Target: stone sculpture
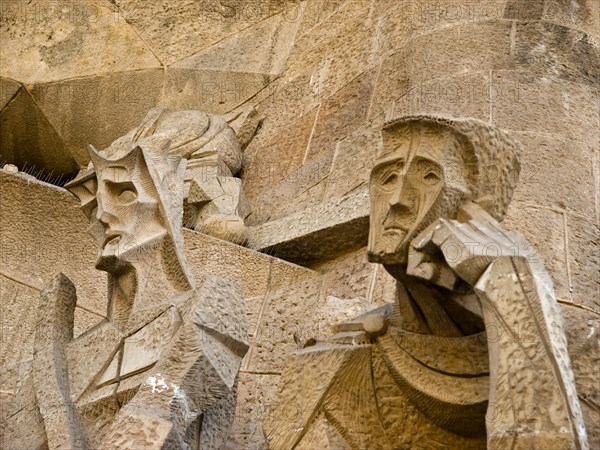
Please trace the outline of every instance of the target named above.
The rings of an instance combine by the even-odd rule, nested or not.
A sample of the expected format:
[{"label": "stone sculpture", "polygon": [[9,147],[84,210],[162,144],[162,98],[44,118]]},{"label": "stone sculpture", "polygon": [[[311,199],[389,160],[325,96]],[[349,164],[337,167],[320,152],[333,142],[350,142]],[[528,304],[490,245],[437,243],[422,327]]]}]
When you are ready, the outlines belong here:
[{"label": "stone sculpture", "polygon": [[150,110],[140,125],[111,144],[104,152],[108,156],[121,153],[136,145],[163,140],[171,140],[170,150],[188,160],[185,176],[184,215],[184,226],[223,239],[242,244],[246,241],[246,229],[244,221],[250,214],[250,208],[243,191],[241,180],[235,176],[240,171],[242,164],[242,152],[236,134],[223,117],[194,110],[180,111],[173,111],[163,108],[155,108]]},{"label": "stone sculpture", "polygon": [[[57,274],[42,294],[38,315],[31,374],[16,394],[17,408],[8,421],[6,441],[8,448],[208,448],[219,448],[234,414],[237,377],[241,362],[248,348],[243,297],[238,284],[216,276],[207,276],[196,282],[186,262],[181,229],[186,159],[182,157],[181,143],[189,136],[177,135],[178,142],[164,137],[173,137],[168,125],[175,116],[155,109],[136,133],[133,147],[113,145],[109,157],[90,147],[89,151],[93,169],[68,184],[67,188],[80,199],[82,209],[90,221],[90,231],[98,245],[97,269],[108,272],[108,304],[107,319],[73,340],[74,309],[77,298],[73,284],[62,274]],[[187,111],[179,115],[198,119],[204,117]],[[208,155],[218,164],[217,151]],[[173,141],[181,144],[173,149]]]},{"label": "stone sculpture", "polygon": [[411,116],[387,124],[383,130],[383,150],[377,160],[370,179],[371,203],[369,261],[381,264],[398,281],[395,302],[337,326],[338,333],[325,342],[302,349],[290,357],[263,429],[270,449],[399,449],[463,448],[468,449],[587,449],[586,432],[574,383],[560,311],[554,295],[551,280],[538,257],[521,235],[503,230],[498,222],[505,215],[519,172],[519,144],[502,131],[480,121],[439,116]]}]

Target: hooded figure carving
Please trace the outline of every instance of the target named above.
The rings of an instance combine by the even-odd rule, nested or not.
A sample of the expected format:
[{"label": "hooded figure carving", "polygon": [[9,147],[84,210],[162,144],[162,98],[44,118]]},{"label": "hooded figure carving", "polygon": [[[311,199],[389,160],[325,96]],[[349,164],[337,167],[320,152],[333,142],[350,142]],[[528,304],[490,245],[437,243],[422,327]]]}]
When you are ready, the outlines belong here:
[{"label": "hooded figure carving", "polygon": [[381,264],[396,279],[397,291],[392,303],[336,327],[339,333],[327,340],[292,354],[283,372],[278,393],[265,422],[265,434],[270,449],[348,448],[375,449],[426,449],[587,448],[586,435],[567,350],[561,314],[552,289],[552,283],[540,259],[521,235],[503,230],[499,222],[505,214],[519,175],[519,144],[502,131],[477,120],[435,116],[411,116],[387,124],[382,131],[383,146],[370,178],[371,206],[368,260]]}]

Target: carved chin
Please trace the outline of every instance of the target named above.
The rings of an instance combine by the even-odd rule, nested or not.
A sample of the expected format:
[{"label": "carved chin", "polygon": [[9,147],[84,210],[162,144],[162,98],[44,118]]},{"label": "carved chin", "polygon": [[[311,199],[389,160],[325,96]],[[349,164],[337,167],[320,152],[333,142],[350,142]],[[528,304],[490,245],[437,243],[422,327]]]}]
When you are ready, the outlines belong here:
[{"label": "carved chin", "polygon": [[369,259],[372,262],[383,264],[406,264],[408,253],[408,232],[399,230],[394,232],[387,231],[381,234],[379,238],[377,238],[377,244],[370,250]]},{"label": "carved chin", "polygon": [[117,257],[116,254],[110,255],[100,254],[97,259],[95,266],[96,269],[99,270],[111,273],[118,272],[127,265]]},{"label": "carved chin", "polygon": [[123,263],[135,263],[150,252],[156,251],[160,251],[161,245],[166,233],[159,233],[142,241],[136,240],[130,240],[125,236],[118,236],[106,242],[100,250],[96,264],[97,269],[111,272],[113,268],[119,270]]}]

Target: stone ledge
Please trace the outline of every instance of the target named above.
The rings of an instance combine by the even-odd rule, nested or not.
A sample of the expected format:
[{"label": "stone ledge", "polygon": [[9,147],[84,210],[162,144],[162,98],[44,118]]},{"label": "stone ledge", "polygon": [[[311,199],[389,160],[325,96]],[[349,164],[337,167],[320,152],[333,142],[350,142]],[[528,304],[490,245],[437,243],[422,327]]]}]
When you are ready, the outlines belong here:
[{"label": "stone ledge", "polygon": [[248,246],[253,249],[301,265],[309,265],[321,261],[331,259],[345,252],[365,246],[368,240],[369,220],[369,198],[368,187],[364,185],[352,193],[283,218],[252,227],[248,231],[249,237]]}]

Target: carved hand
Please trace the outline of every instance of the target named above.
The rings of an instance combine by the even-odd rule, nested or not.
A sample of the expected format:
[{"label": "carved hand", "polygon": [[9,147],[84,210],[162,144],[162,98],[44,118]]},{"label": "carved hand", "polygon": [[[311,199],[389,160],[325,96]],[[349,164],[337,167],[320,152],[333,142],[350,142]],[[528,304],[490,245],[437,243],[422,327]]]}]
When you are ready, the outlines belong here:
[{"label": "carved hand", "polygon": [[428,280],[448,289],[453,289],[460,278],[473,287],[491,262],[502,257],[529,257],[535,255],[534,251],[522,235],[503,230],[499,223],[477,204],[470,202],[460,207],[456,220],[438,219],[415,238],[410,244],[407,270],[407,274]]}]

